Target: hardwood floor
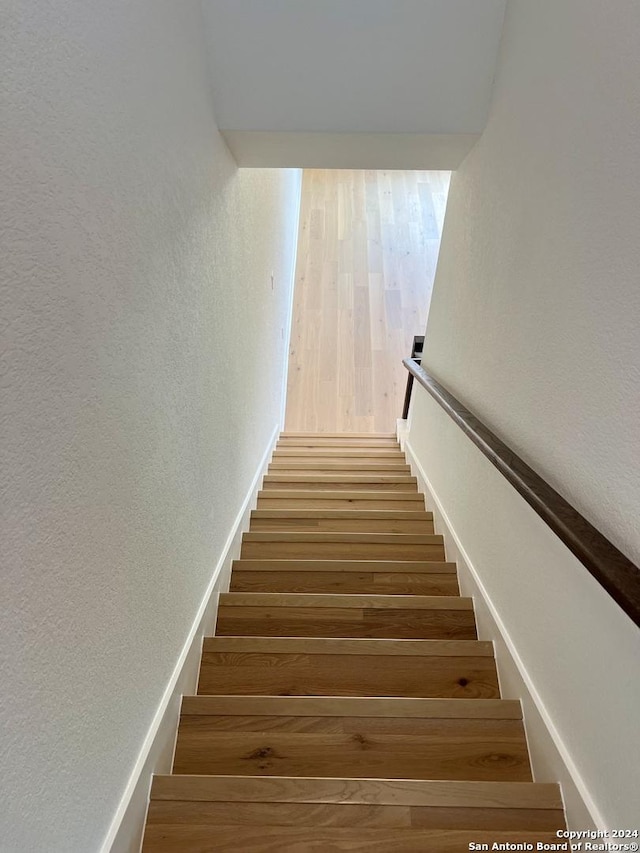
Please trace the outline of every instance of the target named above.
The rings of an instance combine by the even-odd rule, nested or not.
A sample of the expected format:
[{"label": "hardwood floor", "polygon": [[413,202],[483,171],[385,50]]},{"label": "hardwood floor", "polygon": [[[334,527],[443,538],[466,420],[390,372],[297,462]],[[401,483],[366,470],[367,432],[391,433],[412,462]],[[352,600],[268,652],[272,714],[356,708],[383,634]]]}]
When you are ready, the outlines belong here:
[{"label": "hardwood floor", "polygon": [[304,170],[290,357],[286,419],[287,431],[332,432],[383,432],[395,429],[395,421],[400,416],[407,377],[400,360],[409,355],[413,336],[424,332],[440,242],[449,182],[449,172]]}]

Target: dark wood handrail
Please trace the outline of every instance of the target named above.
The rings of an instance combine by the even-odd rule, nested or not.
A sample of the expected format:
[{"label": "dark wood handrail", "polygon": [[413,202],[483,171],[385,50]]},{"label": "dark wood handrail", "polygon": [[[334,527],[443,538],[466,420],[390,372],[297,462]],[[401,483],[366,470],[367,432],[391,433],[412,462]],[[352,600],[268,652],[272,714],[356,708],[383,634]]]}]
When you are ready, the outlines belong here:
[{"label": "dark wood handrail", "polygon": [[[409,410],[413,384],[413,376],[410,372],[407,377],[407,382],[403,406],[402,419],[407,420]],[[411,354],[410,358],[420,365],[424,342],[424,336],[414,336]]]},{"label": "dark wood handrail", "polygon": [[640,569],[633,563],[525,462],[413,359],[403,359],[403,364],[415,379],[436,401],[573,553],[634,622],[640,627]]}]

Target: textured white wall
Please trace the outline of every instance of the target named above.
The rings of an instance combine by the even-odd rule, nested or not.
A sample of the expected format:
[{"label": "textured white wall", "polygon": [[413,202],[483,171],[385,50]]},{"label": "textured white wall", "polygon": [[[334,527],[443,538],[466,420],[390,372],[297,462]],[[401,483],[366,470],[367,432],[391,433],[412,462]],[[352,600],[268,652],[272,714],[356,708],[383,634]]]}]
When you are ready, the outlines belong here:
[{"label": "textured white wall", "polygon": [[[631,0],[621,0],[614,11],[596,0],[509,0],[492,106],[486,131],[453,178],[426,338],[425,365],[630,557],[640,563],[640,430],[640,287],[640,193],[640,51],[640,6]],[[613,827],[637,820],[640,760],[637,732],[639,632],[517,497],[506,499],[499,478],[473,449],[466,451],[428,401],[417,402],[410,437],[469,556],[477,566],[599,816]]]},{"label": "textured white wall", "polygon": [[3,4],[0,86],[3,102],[0,132],[3,345],[2,364],[3,543],[0,702],[0,848],[14,853],[95,851],[102,841],[231,526],[280,414],[285,353],[283,336],[292,279],[299,173],[238,171],[214,124],[196,0],[134,0],[109,4],[93,0]]},{"label": "textured white wall", "polygon": [[458,168],[479,137],[479,133],[431,134],[409,133],[347,133],[223,131],[224,138],[239,165],[251,167],[289,167],[334,169],[419,170],[439,170],[450,171]]}]

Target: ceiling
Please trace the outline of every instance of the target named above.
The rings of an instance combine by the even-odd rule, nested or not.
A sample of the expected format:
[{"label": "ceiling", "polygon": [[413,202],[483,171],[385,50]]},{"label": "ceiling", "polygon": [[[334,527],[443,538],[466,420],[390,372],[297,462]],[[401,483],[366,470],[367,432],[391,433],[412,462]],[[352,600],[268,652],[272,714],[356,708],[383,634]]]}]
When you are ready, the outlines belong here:
[{"label": "ceiling", "polygon": [[[333,165],[338,160],[368,159],[361,167],[456,168],[441,162],[460,160],[482,132],[487,117],[506,0],[204,0],[203,6],[216,120],[241,165],[311,165],[300,161],[305,155],[317,165]],[[425,153],[438,164],[385,166],[393,151],[402,158],[418,158]]]}]

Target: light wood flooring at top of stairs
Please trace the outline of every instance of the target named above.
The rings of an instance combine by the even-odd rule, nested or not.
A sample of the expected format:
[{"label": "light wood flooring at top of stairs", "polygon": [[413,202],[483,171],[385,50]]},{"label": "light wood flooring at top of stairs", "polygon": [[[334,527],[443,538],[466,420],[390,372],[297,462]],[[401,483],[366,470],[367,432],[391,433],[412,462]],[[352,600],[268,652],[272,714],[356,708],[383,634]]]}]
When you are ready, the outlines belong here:
[{"label": "light wood flooring at top of stairs", "polygon": [[289,433],[280,438],[232,574],[230,592],[220,596],[216,635],[204,641],[197,695],[183,699],[172,775],[154,777],[143,848],[144,853],[287,853],[358,851],[365,853],[455,853],[469,850],[469,843],[553,841],[565,823],[559,786],[533,782],[519,702],[501,699],[492,645],[477,639],[472,600],[460,597],[455,565],[446,561],[444,548],[394,435],[310,435]]}]

